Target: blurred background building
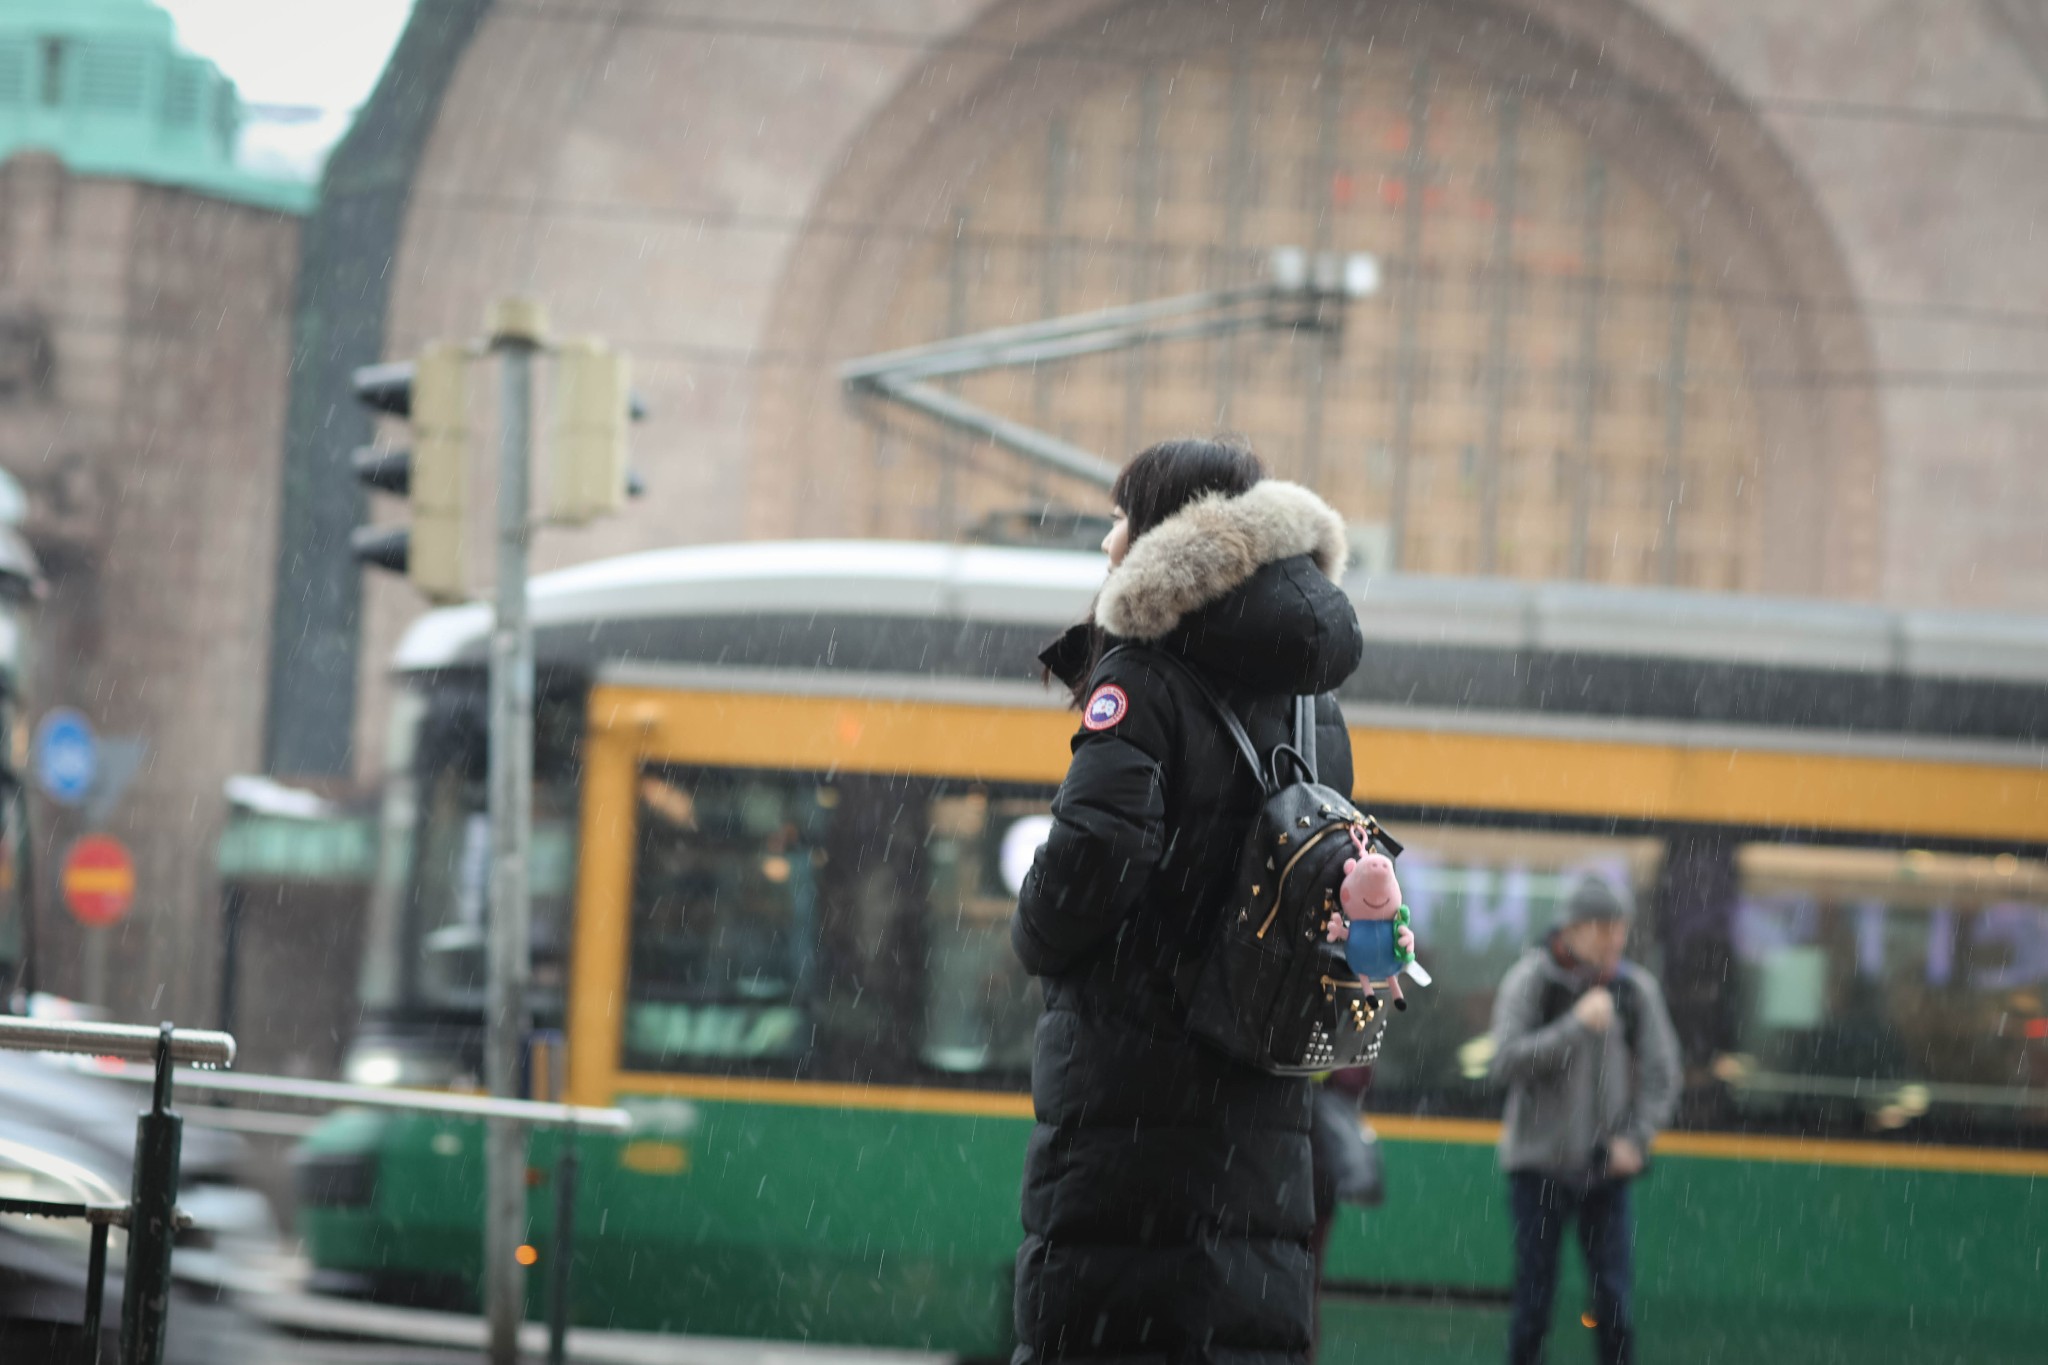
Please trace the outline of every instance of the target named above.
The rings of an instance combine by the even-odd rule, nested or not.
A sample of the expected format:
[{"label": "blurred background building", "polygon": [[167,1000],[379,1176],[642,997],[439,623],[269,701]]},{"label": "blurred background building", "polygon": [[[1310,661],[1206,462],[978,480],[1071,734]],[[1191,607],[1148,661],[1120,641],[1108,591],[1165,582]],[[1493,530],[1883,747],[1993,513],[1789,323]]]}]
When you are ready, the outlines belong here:
[{"label": "blurred background building", "polygon": [[1277,473],[1317,485],[1361,528],[1361,545],[1403,572],[1505,575],[1980,607],[2048,607],[2048,542],[2033,525],[2048,483],[2030,436],[2048,417],[2048,262],[2034,240],[2048,183],[2025,172],[2048,136],[2048,18],[2018,0],[1929,5],[1590,0],[1353,4],[1124,0],[784,0],[776,5],[588,0],[421,0],[378,96],[336,157],[308,241],[288,467],[269,754],[280,773],[372,768],[382,662],[417,602],[402,584],[359,585],[339,546],[360,514],[333,414],[347,366],[475,332],[489,299],[516,290],[547,300],[560,330],[602,332],[630,350],[655,419],[635,434],[650,495],[625,519],[541,538],[541,562],[734,536],[959,536],[990,511],[1046,503],[1096,509],[1100,492],[905,414],[846,401],[836,371],[847,359],[991,326],[1254,280],[1271,246],[1374,252],[1384,281],[1335,334],[1249,334],[963,380],[963,394],[1117,460],[1160,435],[1226,429],[1246,434]]},{"label": "blurred background building", "polygon": [[[252,142],[239,96],[147,0],[0,0],[0,459],[32,492],[31,536],[50,568],[37,705],[71,702],[148,754],[108,827],[134,842],[144,893],[106,968],[138,1009],[203,1018],[218,996],[224,778],[250,770],[344,786],[379,769],[386,660],[420,600],[401,582],[363,577],[346,545],[366,511],[345,456],[371,432],[347,393],[351,368],[477,331],[487,303],[514,291],[544,300],[560,333],[599,332],[628,350],[653,417],[633,438],[649,494],[620,519],[540,535],[541,568],[647,547],[748,536],[965,536],[993,512],[1101,506],[1099,491],[901,411],[847,399],[837,372],[851,358],[1003,324],[1254,281],[1276,245],[1373,253],[1382,283],[1334,332],[1252,332],[961,380],[962,395],[1117,460],[1161,435],[1232,430],[1341,507],[1379,568],[1846,598],[1896,605],[2048,609],[2047,469],[2031,447],[2048,414],[2048,264],[2035,235],[2048,207],[2048,17],[2026,0],[1790,7],[1743,0],[1522,0],[1355,4],[1276,0],[421,0],[378,89],[312,191],[248,167],[303,165],[307,110],[274,109]],[[60,989],[85,970],[60,914],[46,914]]]},{"label": "blurred background building", "polygon": [[125,841],[136,861],[137,907],[88,954],[81,929],[47,897],[40,920],[44,987],[75,995],[96,989],[130,1012],[188,1020],[212,1016],[219,947],[214,849],[224,823],[223,780],[259,763],[275,558],[278,481],[300,216],[313,200],[310,186],[245,173],[232,156],[243,113],[235,89],[210,62],[178,50],[169,18],[146,0],[0,1],[0,462],[29,492],[27,531],[49,581],[39,615],[30,714],[63,704],[86,711],[104,739],[102,773],[133,780],[83,811],[42,806],[36,851],[44,873],[78,832],[99,827]]}]

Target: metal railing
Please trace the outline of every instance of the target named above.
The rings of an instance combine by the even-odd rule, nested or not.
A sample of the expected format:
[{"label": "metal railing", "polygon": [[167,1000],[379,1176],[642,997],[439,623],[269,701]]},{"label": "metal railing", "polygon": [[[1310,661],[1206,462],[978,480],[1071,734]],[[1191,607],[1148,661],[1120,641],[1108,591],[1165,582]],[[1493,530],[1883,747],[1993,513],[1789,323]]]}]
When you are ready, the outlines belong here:
[{"label": "metal railing", "polygon": [[0,1049],[115,1057],[126,1061],[169,1062],[216,1067],[230,1066],[237,1052],[234,1037],[217,1031],[176,1029],[169,1022],[158,1027],[65,1021],[51,1021],[0,1017]]},{"label": "metal railing", "polygon": [[549,1362],[564,1362],[574,1230],[574,1199],[578,1173],[577,1132],[630,1132],[633,1119],[625,1110],[426,1091],[400,1090],[200,1069],[230,1066],[236,1054],[235,1039],[226,1033],[199,1030],[0,1017],[0,1049],[41,1053],[65,1053],[151,1063],[149,1071],[108,1073],[113,1078],[151,1084],[151,1107],[139,1116],[131,1197],[126,1203],[0,1198],[0,1214],[83,1219],[91,1228],[85,1315],[79,1332],[95,1352],[102,1324],[108,1229],[123,1226],[129,1234],[120,1331],[120,1365],[162,1365],[175,1233],[188,1223],[176,1208],[183,1117],[170,1108],[174,1087],[199,1093],[402,1110],[565,1131],[556,1165],[556,1208],[547,1318]]},{"label": "metal railing", "polygon": [[[190,1092],[344,1106],[379,1108],[509,1123],[525,1128],[561,1128],[567,1137],[557,1154],[554,1179],[556,1202],[546,1315],[549,1365],[564,1365],[574,1234],[574,1204],[579,1168],[575,1136],[581,1132],[629,1133],[632,1117],[626,1110],[455,1093],[366,1086],[263,1075],[239,1075],[183,1068],[176,1072],[176,1083]],[[145,1080],[145,1076],[115,1073],[116,1079]]]},{"label": "metal railing", "polygon": [[86,1220],[91,1227],[86,1310],[81,1332],[96,1356],[102,1316],[108,1229],[118,1224],[129,1232],[118,1350],[122,1365],[162,1365],[170,1291],[172,1246],[180,1222],[176,1201],[183,1121],[170,1107],[175,1062],[225,1067],[235,1056],[235,1039],[222,1032],[176,1029],[167,1021],[161,1028],[0,1018],[0,1049],[116,1057],[154,1063],[151,1109],[139,1115],[130,1200],[122,1205],[24,1199],[0,1199],[0,1212]]}]

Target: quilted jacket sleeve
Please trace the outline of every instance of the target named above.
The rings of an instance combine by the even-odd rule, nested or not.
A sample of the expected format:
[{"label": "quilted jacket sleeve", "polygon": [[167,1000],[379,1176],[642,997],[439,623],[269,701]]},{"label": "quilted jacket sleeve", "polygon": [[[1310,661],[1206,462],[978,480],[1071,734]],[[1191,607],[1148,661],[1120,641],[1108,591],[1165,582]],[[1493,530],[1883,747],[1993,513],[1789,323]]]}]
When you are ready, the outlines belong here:
[{"label": "quilted jacket sleeve", "polygon": [[1062,975],[1113,934],[1141,895],[1164,850],[1166,817],[1164,769],[1177,725],[1172,694],[1159,674],[1138,659],[1113,655],[1096,671],[1080,729],[1073,739],[1071,765],[1052,806],[1053,828],[1024,881],[1012,925],[1013,948],[1028,971],[1039,976]]}]

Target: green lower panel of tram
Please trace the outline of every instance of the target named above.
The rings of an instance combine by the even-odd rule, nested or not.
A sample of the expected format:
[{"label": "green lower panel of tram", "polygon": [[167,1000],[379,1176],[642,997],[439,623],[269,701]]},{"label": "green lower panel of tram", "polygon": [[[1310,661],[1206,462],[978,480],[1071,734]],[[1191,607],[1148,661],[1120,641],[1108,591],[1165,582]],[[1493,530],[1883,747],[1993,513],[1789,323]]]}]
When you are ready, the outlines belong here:
[{"label": "green lower panel of tram", "polygon": [[[576,1322],[625,1329],[798,1339],[982,1353],[1003,1351],[1009,1336],[1011,1264],[1018,1236],[1017,1185],[1029,1125],[1014,1119],[668,1100],[644,1107],[627,1100],[640,1120],[632,1138],[581,1136],[572,1302]],[[364,1203],[304,1208],[299,1222],[315,1269],[355,1274],[401,1293],[407,1278],[436,1286],[452,1275],[473,1287],[480,1266],[482,1127],[410,1115],[340,1115],[309,1139],[301,1155],[334,1166],[351,1158],[370,1158],[375,1174],[355,1183]],[[541,1252],[528,1299],[532,1314],[542,1312],[545,1260],[552,1252],[556,1134],[538,1133],[530,1145],[531,1241]]]},{"label": "green lower panel of tram", "polygon": [[[1006,1353],[1018,1183],[1029,1125],[1017,1118],[629,1097],[640,1124],[632,1138],[581,1137],[573,1305],[577,1323],[629,1329],[910,1347],[984,1356]],[[2048,1335],[2048,1189],[2031,1177],[1667,1155],[1637,1188],[1637,1297],[1644,1361],[1791,1359],[1877,1365],[1925,1361],[2038,1362]],[[1510,1257],[1503,1183],[1487,1146],[1386,1139],[1387,1204],[1370,1212],[1346,1210],[1330,1249],[1324,1359],[1464,1360],[1496,1356],[1504,1340]],[[308,1140],[303,1155],[331,1176],[299,1220],[314,1267],[393,1285],[477,1282],[482,1128],[414,1115],[341,1113]],[[554,1134],[533,1137],[530,1241],[540,1249],[529,1305],[539,1315],[552,1240]],[[1590,1355],[1584,1278],[1570,1249],[1555,1309],[1560,1360]],[[1447,1301],[1414,1303],[1375,1299],[1390,1285],[1451,1292]]]},{"label": "green lower panel of tram", "polygon": [[[1637,1228],[1636,1295],[1641,1360],[1651,1362],[1792,1360],[1860,1365],[2048,1361],[2047,1183],[2033,1176],[1668,1155],[1633,1190]],[[1497,1359],[1504,1353],[1511,1260],[1506,1188],[1488,1145],[1383,1140],[1389,1197],[1379,1209],[1343,1211],[1325,1272],[1336,1291],[1324,1301],[1325,1360],[1340,1365],[1395,1348],[1406,1361]],[[1553,1360],[1592,1359],[1592,1333],[1579,1323],[1590,1302],[1575,1241],[1566,1248],[1553,1316]],[[1453,1291],[1449,1304],[1370,1301],[1352,1291],[1389,1286]]]}]

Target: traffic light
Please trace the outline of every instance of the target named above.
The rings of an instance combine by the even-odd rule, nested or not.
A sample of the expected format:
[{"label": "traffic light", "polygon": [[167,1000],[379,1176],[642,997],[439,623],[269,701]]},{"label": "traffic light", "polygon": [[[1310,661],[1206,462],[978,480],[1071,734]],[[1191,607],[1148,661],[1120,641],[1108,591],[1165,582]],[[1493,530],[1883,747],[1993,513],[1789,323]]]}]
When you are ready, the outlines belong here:
[{"label": "traffic light", "polygon": [[409,451],[364,446],[350,457],[357,479],[369,488],[407,498],[412,515],[408,527],[361,527],[352,535],[352,548],[358,561],[403,574],[430,600],[445,602],[467,599],[465,528],[469,468],[467,356],[460,346],[440,342],[426,348],[416,361],[362,367],[352,376],[356,399],[374,411],[410,420],[414,439]]},{"label": "traffic light", "polygon": [[550,521],[577,525],[618,511],[633,490],[634,481],[627,468],[627,425],[639,415],[639,405],[630,391],[628,357],[597,340],[564,341],[556,348],[555,423],[547,504]]}]

